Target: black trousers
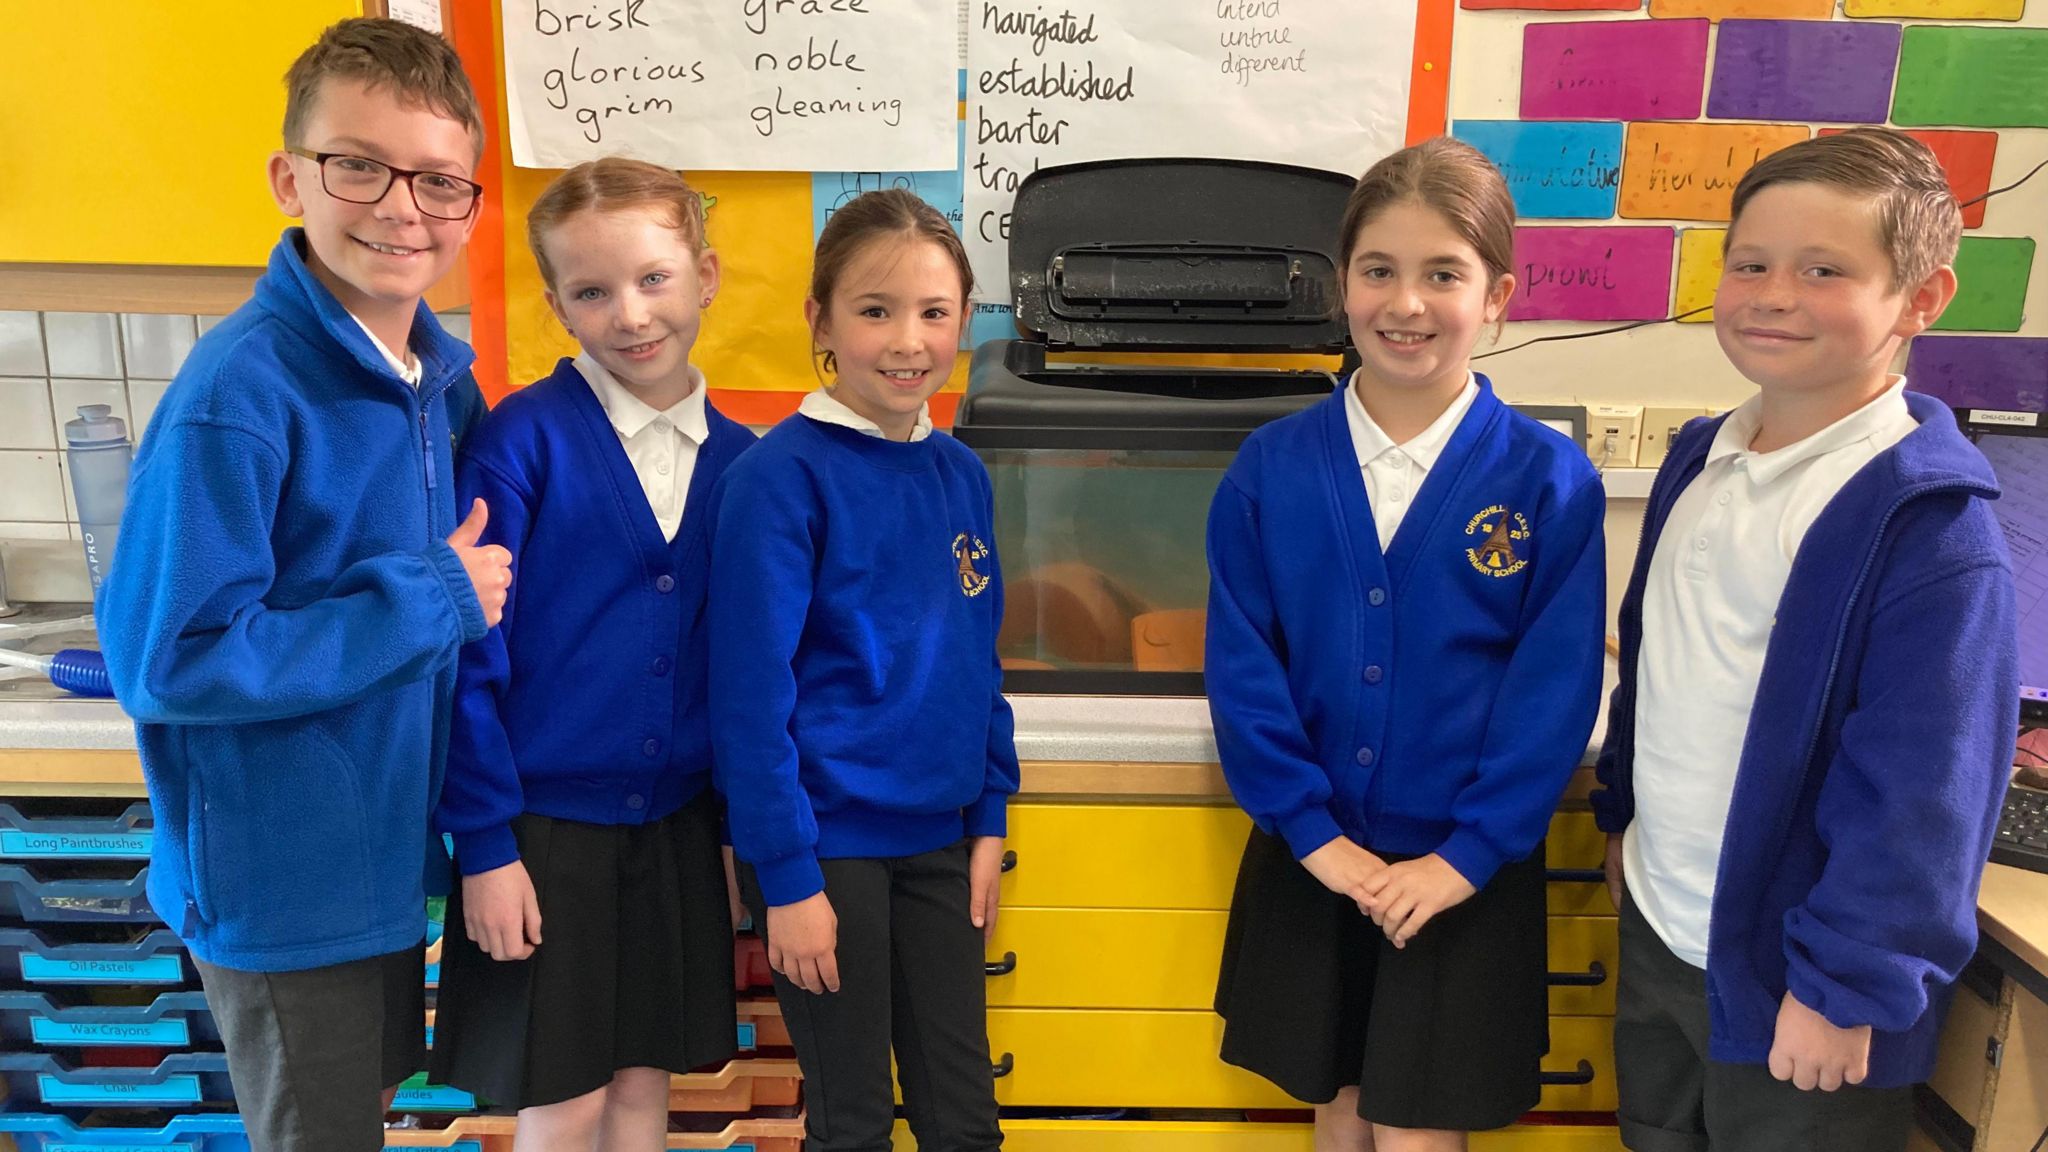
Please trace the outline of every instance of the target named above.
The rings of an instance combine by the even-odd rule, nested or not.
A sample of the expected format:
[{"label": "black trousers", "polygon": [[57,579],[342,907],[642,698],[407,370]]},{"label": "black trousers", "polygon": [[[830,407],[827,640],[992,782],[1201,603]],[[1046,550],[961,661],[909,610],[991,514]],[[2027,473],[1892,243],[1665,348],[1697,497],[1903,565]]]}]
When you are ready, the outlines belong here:
[{"label": "black trousers", "polygon": [[210,1008],[223,1035],[232,1083],[254,1152],[375,1152],[384,1145],[380,1092],[401,1083],[424,1066],[424,943],[400,952],[308,970],[268,973],[220,968],[194,958]]},{"label": "black trousers", "polygon": [[1621,970],[1617,984],[1615,1042],[1620,1131],[1625,1145],[1634,1152],[1904,1152],[1911,1120],[1911,1089],[1844,1086],[1835,1092],[1806,1091],[1774,1078],[1764,1065],[1732,1064],[1708,1059],[1709,1018],[1704,973],[1672,953],[1631,901],[1625,900],[1620,915]]},{"label": "black trousers", "polygon": [[[828,859],[821,862],[827,896],[838,918],[837,959],[841,991],[813,996],[777,974],[774,985],[804,1076],[807,1118],[806,1152],[889,1152],[894,1115],[890,1060],[894,1053],[908,1120],[921,1152],[989,1152],[1002,1146],[987,1037],[983,936],[971,923],[968,847],[965,841],[937,851],[898,859]],[[741,868],[742,895],[765,934],[767,918],[753,869]]]}]

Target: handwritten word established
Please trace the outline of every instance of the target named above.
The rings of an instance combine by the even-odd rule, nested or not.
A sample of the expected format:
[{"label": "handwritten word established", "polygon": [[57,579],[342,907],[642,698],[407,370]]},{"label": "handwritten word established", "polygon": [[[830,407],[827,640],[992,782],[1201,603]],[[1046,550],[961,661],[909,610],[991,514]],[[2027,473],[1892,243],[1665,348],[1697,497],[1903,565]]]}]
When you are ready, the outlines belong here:
[{"label": "handwritten word established", "polygon": [[1001,70],[984,70],[978,74],[977,87],[982,94],[1061,98],[1080,101],[1103,100],[1122,102],[1133,99],[1135,67],[1127,67],[1120,82],[1113,76],[1098,76],[1094,61],[1086,62],[1085,71],[1072,71],[1066,61],[1038,63],[1036,73],[1025,73],[1022,60],[1013,58],[1008,67]]}]

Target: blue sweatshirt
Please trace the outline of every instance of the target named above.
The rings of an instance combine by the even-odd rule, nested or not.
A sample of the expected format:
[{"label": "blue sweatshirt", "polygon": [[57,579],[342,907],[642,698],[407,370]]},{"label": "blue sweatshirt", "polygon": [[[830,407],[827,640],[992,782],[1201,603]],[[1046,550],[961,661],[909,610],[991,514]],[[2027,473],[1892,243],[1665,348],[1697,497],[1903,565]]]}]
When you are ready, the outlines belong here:
[{"label": "blue sweatshirt", "polygon": [[[1907,404],[1921,426],[1853,475],[1805,535],[1781,596],[1741,754],[1711,909],[1706,980],[1713,1060],[1765,1064],[1786,990],[1840,1027],[1872,1026],[1869,1086],[1902,1086],[1927,1078],[1950,989],[1976,947],[1976,896],[2009,776],[2018,708],[2016,621],[2009,557],[1990,504],[1999,491],[1990,467],[1939,402],[1908,391]],[[1651,558],[1674,501],[1702,470],[1720,421],[1700,420],[1679,435],[1653,483],[1637,560],[1620,613],[1621,668],[1592,800],[1601,829],[1620,834],[1633,817],[1634,730],[1644,588]]]},{"label": "blue sweatshirt", "polygon": [[462,507],[480,496],[489,510],[484,540],[512,551],[514,583],[498,628],[462,650],[448,772],[436,820],[454,838],[457,864],[464,875],[488,871],[519,858],[510,825],[521,812],[611,826],[663,819],[710,784],[706,605],[710,492],[729,464],[756,441],[753,434],[707,405],[708,437],[699,449],[680,529],[665,541],[631,463],[599,400],[572,361],[563,358],[552,375],[503,399],[466,444],[456,472]]},{"label": "blue sweatshirt", "polygon": [[1603,490],[1583,451],[1557,433],[1505,407],[1482,376],[1479,393],[1424,480],[1384,555],[1381,551],[1339,387],[1325,402],[1259,429],[1246,441],[1217,491],[1206,541],[1211,572],[1205,678],[1224,774],[1236,798],[1261,829],[1284,838],[1298,859],[1341,835],[1379,852],[1439,855],[1477,888],[1535,848],[1586,745],[1597,709],[1604,656]]},{"label": "blue sweatshirt", "polygon": [[418,391],[398,377],[358,324],[304,264],[302,231],[289,229],[249,302],[200,339],[158,408],[134,462],[118,559],[98,595],[99,635],[119,701],[134,719],[156,827],[148,886],[152,904],[201,959],[230,969],[283,971],[331,965],[417,946],[425,933],[423,868],[440,850],[427,822],[440,783],[458,647],[486,630],[468,575],[444,539],[456,529],[452,447],[482,413],[469,346],[445,333],[422,304],[408,339],[424,370]]},{"label": "blue sweatshirt", "polygon": [[1002,611],[1002,585],[994,549],[992,488],[985,468],[972,451],[944,433],[913,443],[894,442],[797,415],[784,420],[729,469],[718,493],[712,531],[711,701],[715,758],[737,856],[755,867],[768,905],[789,905],[823,890],[819,858],[902,857],[935,850],[965,837],[1004,834],[1005,804],[1018,782],[1011,710],[1002,696],[995,647]]}]

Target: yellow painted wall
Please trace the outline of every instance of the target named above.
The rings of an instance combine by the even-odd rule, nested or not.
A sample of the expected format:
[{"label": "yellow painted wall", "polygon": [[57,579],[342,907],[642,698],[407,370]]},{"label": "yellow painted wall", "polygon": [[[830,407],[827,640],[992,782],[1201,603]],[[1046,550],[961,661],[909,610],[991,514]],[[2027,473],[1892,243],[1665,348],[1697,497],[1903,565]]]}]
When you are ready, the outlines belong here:
[{"label": "yellow painted wall", "polygon": [[260,265],[287,221],[270,200],[263,172],[268,154],[280,145],[284,69],[328,24],[362,11],[360,0],[75,0],[69,3],[8,3],[4,17],[6,61],[0,76],[0,262]]}]

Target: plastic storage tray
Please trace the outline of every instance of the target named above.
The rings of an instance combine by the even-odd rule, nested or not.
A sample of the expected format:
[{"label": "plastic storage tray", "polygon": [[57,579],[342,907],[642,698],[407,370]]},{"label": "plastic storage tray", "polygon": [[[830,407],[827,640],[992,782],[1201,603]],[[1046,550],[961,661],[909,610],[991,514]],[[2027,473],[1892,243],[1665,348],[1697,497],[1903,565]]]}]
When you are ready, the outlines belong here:
[{"label": "plastic storage tray", "polygon": [[220,1036],[202,991],[164,993],[145,1005],[64,1005],[39,992],[0,992],[0,1040],[15,1050],[29,1046],[71,1047],[145,1046],[179,1048],[220,1043]]},{"label": "plastic storage tray", "polygon": [[224,1053],[179,1053],[168,1056],[154,1068],[74,1066],[47,1053],[8,1053],[0,1053],[0,1080],[6,1084],[10,1107],[21,1109],[23,1101],[63,1107],[164,1107],[233,1102],[233,1095]]},{"label": "plastic storage tray", "polygon": [[0,987],[27,985],[197,985],[198,979],[182,941],[168,929],[153,930],[134,941],[92,943],[53,940],[37,929],[0,928]]},{"label": "plastic storage tray", "polygon": [[153,835],[150,810],[146,803],[133,804],[117,816],[69,816],[35,817],[25,815],[12,805],[0,803],[0,860],[147,860]]},{"label": "plastic storage tray", "polygon": [[0,918],[10,917],[33,922],[78,922],[159,923],[146,895],[147,867],[123,876],[46,876],[33,867],[16,864],[0,864]]},{"label": "plastic storage tray", "polygon": [[20,1152],[127,1152],[138,1149],[174,1149],[178,1152],[251,1152],[242,1118],[232,1114],[199,1114],[175,1116],[160,1127],[85,1127],[67,1117],[42,1114],[0,1113],[0,1136],[11,1136]]}]

